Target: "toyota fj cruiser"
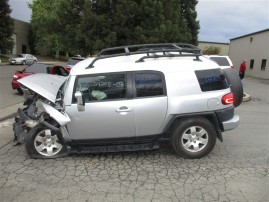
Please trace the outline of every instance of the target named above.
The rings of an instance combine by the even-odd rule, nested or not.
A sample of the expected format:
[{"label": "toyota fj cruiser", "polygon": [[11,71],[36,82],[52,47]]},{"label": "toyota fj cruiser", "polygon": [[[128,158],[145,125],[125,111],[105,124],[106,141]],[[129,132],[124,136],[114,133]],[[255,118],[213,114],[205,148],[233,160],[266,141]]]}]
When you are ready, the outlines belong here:
[{"label": "toyota fj cruiser", "polygon": [[174,43],[148,44],[126,46],[104,49],[94,58],[89,58],[78,63],[67,78],[54,75],[36,74],[18,80],[26,98],[24,109],[18,109],[18,115],[15,119],[14,128],[15,142],[19,144],[24,142],[27,154],[32,158],[53,158],[76,152],[83,153],[94,153],[158,149],[161,140],[169,140],[176,154],[185,158],[200,158],[205,156],[213,149],[217,138],[222,141],[222,132],[236,128],[239,124],[239,116],[234,114],[234,108],[240,105],[243,95],[241,80],[233,69],[223,69],[214,62],[200,54],[200,49],[190,44]]}]

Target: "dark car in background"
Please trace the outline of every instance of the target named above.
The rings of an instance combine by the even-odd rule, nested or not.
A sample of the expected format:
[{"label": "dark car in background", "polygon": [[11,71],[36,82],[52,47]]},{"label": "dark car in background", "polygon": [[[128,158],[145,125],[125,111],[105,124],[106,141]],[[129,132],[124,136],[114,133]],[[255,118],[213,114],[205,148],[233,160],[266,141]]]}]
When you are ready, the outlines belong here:
[{"label": "dark car in background", "polygon": [[33,64],[28,66],[22,70],[21,71],[17,70],[13,76],[11,83],[13,89],[19,91],[17,92],[22,93],[22,91],[19,84],[17,80],[30,75],[33,74],[39,73],[50,74],[54,74],[64,76],[68,76],[69,74],[69,72],[65,70],[65,68],[61,66],[57,66],[50,64],[39,63],[35,63]]},{"label": "dark car in background", "polygon": [[65,70],[70,71],[73,67],[75,65],[79,62],[85,59],[86,59],[86,58],[79,56],[75,56],[77,57],[72,57],[70,58],[65,66]]}]

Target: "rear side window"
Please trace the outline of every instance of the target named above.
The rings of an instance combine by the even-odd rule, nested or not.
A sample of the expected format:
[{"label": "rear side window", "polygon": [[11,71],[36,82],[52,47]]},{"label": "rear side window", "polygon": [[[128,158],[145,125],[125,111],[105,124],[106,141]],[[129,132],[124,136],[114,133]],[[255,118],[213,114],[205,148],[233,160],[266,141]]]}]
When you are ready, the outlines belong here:
[{"label": "rear side window", "polygon": [[220,69],[213,69],[209,70],[203,70],[195,71],[195,73],[199,82],[201,90],[204,92],[209,91],[220,90],[228,88],[229,86],[226,80],[224,75]]},{"label": "rear side window", "polygon": [[164,83],[162,75],[158,73],[144,72],[146,73],[135,73],[135,83],[136,93],[136,97],[140,97],[159,96],[164,95]]},{"label": "rear side window", "polygon": [[230,66],[228,59],[224,57],[210,57],[210,59],[215,61],[215,63],[216,61],[218,65],[221,66]]}]

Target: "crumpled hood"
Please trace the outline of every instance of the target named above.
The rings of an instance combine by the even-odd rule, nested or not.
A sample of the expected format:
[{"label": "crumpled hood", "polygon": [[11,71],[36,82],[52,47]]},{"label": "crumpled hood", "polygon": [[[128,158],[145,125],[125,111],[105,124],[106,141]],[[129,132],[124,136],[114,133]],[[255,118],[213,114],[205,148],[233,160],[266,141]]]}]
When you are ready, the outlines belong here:
[{"label": "crumpled hood", "polygon": [[39,74],[34,74],[30,75],[18,80],[18,82],[28,88],[47,99],[52,102],[55,103],[57,93],[62,84],[65,82],[68,77],[66,77],[55,75],[46,74],[38,73]]}]

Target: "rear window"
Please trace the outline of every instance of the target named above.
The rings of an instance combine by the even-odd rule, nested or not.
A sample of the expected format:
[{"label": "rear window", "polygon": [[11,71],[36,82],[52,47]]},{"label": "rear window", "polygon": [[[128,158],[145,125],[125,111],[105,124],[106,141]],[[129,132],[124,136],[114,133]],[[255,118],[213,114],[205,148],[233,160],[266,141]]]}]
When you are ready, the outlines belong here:
[{"label": "rear window", "polygon": [[220,69],[213,69],[209,70],[203,70],[195,71],[195,73],[199,82],[201,90],[204,92],[209,91],[220,90],[228,88],[229,86],[226,80],[224,75]]},{"label": "rear window", "polygon": [[210,59],[215,61],[215,63],[216,61],[218,65],[221,66],[230,66],[228,59],[225,57],[210,57]]},{"label": "rear window", "polygon": [[82,58],[73,58],[69,59],[69,61],[67,63],[67,65],[74,65],[83,60],[85,59]]},{"label": "rear window", "polygon": [[33,64],[29,66],[25,69],[25,72],[34,73],[48,73],[50,67],[51,67],[50,65],[42,64],[34,63],[36,64]]}]

